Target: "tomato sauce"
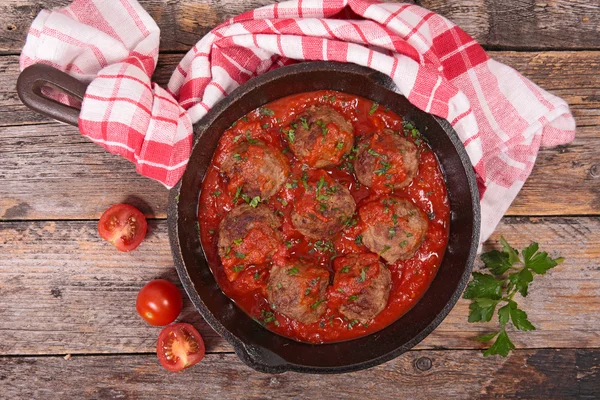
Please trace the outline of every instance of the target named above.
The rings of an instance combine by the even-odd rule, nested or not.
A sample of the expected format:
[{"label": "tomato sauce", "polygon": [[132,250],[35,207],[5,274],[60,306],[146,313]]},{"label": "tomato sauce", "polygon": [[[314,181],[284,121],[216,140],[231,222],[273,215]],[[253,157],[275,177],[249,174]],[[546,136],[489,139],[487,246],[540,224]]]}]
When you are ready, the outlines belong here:
[{"label": "tomato sauce", "polygon": [[[272,331],[295,340],[312,343],[323,343],[354,339],[380,330],[399,318],[413,307],[426,291],[440,266],[447,245],[450,211],[444,178],[435,156],[416,128],[388,109],[364,98],[334,91],[318,91],[289,96],[275,101],[249,113],[224,132],[204,180],[199,203],[199,219],[201,240],[211,270],[224,293],[259,323]],[[226,270],[219,256],[217,247],[219,224],[226,214],[237,204],[254,200],[241,198],[235,189],[235,181],[225,182],[218,167],[230,154],[240,140],[260,141],[283,152],[289,166],[289,177],[278,193],[263,202],[281,218],[283,242],[273,257],[275,261],[301,255],[305,261],[326,267],[333,275],[336,257],[354,253],[365,253],[365,263],[377,256],[369,251],[361,242],[361,233],[367,228],[357,212],[361,205],[378,198],[383,193],[360,184],[354,174],[352,162],[353,152],[343,158],[339,166],[321,170],[313,170],[298,160],[289,149],[290,126],[306,108],[318,104],[330,106],[343,115],[354,127],[355,138],[375,133],[387,128],[399,133],[417,145],[419,152],[419,170],[409,186],[392,192],[393,196],[408,198],[428,216],[428,228],[424,240],[412,258],[387,264],[392,276],[392,287],[386,308],[366,325],[346,318],[337,311],[341,300],[330,286],[327,295],[327,310],[317,323],[302,324],[279,313],[272,309],[265,296],[270,263],[251,265],[241,271]],[[357,211],[342,231],[329,240],[317,240],[306,238],[293,227],[290,216],[295,202],[309,202],[295,207],[315,207],[303,194],[303,176],[318,179],[320,173],[349,189],[357,205]],[[245,252],[252,255],[253,244],[257,248],[271,244],[262,231],[253,232],[244,240]],[[260,148],[249,148],[249,157],[260,158]],[[385,148],[377,148],[382,153],[391,153]],[[370,273],[376,274],[378,270],[375,266]],[[329,130],[335,133],[335,124]],[[396,177],[400,182],[405,177]]]}]

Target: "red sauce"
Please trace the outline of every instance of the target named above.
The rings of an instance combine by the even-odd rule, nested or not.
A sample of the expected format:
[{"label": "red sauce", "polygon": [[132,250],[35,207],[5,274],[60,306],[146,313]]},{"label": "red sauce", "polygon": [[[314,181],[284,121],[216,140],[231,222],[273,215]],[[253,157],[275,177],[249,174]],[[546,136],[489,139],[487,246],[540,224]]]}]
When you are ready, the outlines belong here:
[{"label": "red sauce", "polygon": [[[199,218],[201,239],[211,270],[224,293],[242,309],[271,331],[303,342],[322,343],[354,339],[382,329],[409,311],[423,295],[435,276],[443,257],[448,240],[449,206],[444,178],[435,156],[418,132],[394,113],[361,97],[333,91],[319,91],[299,94],[280,99],[247,114],[223,134],[203,183],[199,207]],[[332,285],[327,292],[327,311],[319,321],[313,324],[302,324],[271,309],[265,296],[270,264],[266,263],[248,266],[238,273],[232,270],[233,264],[223,267],[217,248],[219,222],[235,205],[245,200],[235,195],[235,183],[225,182],[218,167],[231,153],[240,139],[258,140],[283,152],[290,166],[290,179],[266,204],[281,217],[283,242],[273,256],[273,260],[283,260],[301,255],[304,261],[323,266],[333,272],[336,265],[334,257],[354,253],[365,253],[365,265],[376,265],[377,255],[372,254],[360,241],[360,235],[365,229],[363,218],[384,218],[385,213],[378,212],[374,207],[356,215],[331,241],[306,238],[293,227],[290,216],[293,207],[315,208],[314,202],[304,194],[302,176],[318,181],[323,174],[349,189],[357,204],[357,210],[364,204],[379,197],[378,192],[358,183],[352,169],[352,161],[347,158],[337,167],[321,170],[308,169],[290,151],[286,135],[291,125],[306,108],[316,104],[330,105],[353,124],[356,137],[377,132],[385,128],[400,132],[419,148],[419,170],[411,184],[402,190],[393,190],[393,196],[408,198],[428,216],[428,227],[426,235],[420,247],[412,258],[388,265],[392,278],[392,287],[386,308],[366,326],[343,317],[337,309],[341,301]],[[247,236],[239,249],[233,249],[257,260],[261,259],[260,252],[252,250],[272,246],[272,241],[265,237],[265,232],[258,230]],[[248,149],[251,157],[259,157],[260,148],[255,146]],[[382,146],[375,150],[391,157],[397,156]],[[360,287],[344,286],[345,291],[353,292],[360,291]],[[369,268],[370,274],[377,274],[378,268]],[[333,124],[328,130],[335,133],[337,128]],[[341,280],[337,285],[349,285]],[[395,177],[399,182],[405,177]]]}]

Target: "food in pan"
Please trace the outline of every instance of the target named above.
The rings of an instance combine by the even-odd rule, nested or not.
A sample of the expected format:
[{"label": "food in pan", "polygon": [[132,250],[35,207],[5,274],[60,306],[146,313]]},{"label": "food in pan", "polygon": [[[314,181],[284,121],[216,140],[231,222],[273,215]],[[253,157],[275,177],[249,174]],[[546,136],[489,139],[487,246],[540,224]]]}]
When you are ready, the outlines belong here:
[{"label": "food in pan", "polygon": [[295,340],[313,343],[325,343],[357,338],[384,328],[407,312],[423,295],[435,276],[446,249],[450,214],[445,182],[436,157],[416,128],[389,109],[362,97],[333,91],[319,91],[299,94],[276,100],[245,115],[224,132],[205,177],[199,202],[199,218],[201,241],[211,269],[223,292],[256,321],[272,331]]}]

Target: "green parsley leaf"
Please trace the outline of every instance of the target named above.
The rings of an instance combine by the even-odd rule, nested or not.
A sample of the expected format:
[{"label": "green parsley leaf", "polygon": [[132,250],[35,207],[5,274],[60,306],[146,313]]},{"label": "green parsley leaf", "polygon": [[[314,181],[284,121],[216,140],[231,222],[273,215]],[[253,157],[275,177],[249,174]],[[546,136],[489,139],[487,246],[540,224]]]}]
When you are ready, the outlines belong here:
[{"label": "green parsley leaf", "polygon": [[358,298],[358,296],[357,295],[353,295],[348,297],[348,302],[357,300]]},{"label": "green parsley leaf", "polygon": [[361,269],[360,276],[358,278],[358,282],[361,283],[365,281],[366,279],[366,271],[363,267],[363,269]]},{"label": "green parsley leaf", "polygon": [[360,234],[356,236],[355,240],[355,244],[360,246],[361,245],[363,244],[362,239],[363,241],[363,236]]},{"label": "green parsley leaf", "polygon": [[508,260],[511,265],[517,262],[521,262],[518,255],[518,251],[510,246],[506,241],[502,235],[500,240],[503,247],[504,252],[508,255],[509,259]]},{"label": "green parsley leaf", "polygon": [[492,346],[482,354],[485,356],[496,355],[500,355],[505,358],[508,355],[509,351],[515,349],[514,344],[510,340],[506,332],[507,331],[502,330],[499,334],[496,340]]},{"label": "green parsley leaf", "polygon": [[298,267],[295,266],[287,270],[287,274],[290,275],[295,275],[299,273],[300,272]]},{"label": "green parsley leaf", "polygon": [[490,321],[492,317],[498,301],[489,299],[482,298],[484,299],[478,299],[471,303],[469,307],[471,311],[469,315],[468,320],[470,322]]},{"label": "green parsley leaf", "polygon": [[345,273],[349,272],[350,268],[350,266],[344,266],[340,271],[341,273]]},{"label": "green parsley leaf", "polygon": [[500,275],[506,272],[512,265],[509,261],[509,257],[506,253],[495,250],[490,251],[482,254],[481,258],[487,268],[491,270],[492,273],[496,275]]},{"label": "green parsley leaf", "polygon": [[493,276],[488,274],[484,274],[477,272],[473,272],[473,279],[468,285],[463,297],[466,299],[484,298],[488,299],[497,300],[502,297],[502,292],[503,280],[498,280]]},{"label": "green parsley leaf", "polygon": [[515,308],[510,310],[510,315],[513,325],[518,329],[522,331],[528,331],[536,329],[527,318],[527,314],[523,311],[517,308]]},{"label": "green parsley leaf", "polygon": [[477,337],[476,340],[483,342],[487,342],[491,340],[498,335],[499,331],[498,332],[494,332],[487,334],[482,335]]}]

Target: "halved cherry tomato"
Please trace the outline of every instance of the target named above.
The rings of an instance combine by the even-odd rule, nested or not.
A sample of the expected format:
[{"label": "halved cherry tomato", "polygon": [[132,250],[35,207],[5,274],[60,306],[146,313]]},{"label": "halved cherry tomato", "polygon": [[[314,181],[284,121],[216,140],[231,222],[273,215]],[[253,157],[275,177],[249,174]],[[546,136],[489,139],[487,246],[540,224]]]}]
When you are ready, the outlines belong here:
[{"label": "halved cherry tomato", "polygon": [[102,215],[98,224],[98,231],[101,237],[115,246],[120,251],[127,252],[136,249],[145,237],[147,229],[147,223],[145,217],[139,210],[132,206],[127,204],[116,204],[107,209]]},{"label": "halved cherry tomato", "polygon": [[175,320],[181,312],[183,304],[182,296],[178,288],[172,282],[162,279],[159,279],[148,282],[139,292],[136,300],[136,309],[139,315],[151,325],[156,326],[164,326],[169,324]]},{"label": "halved cherry tomato", "polygon": [[187,323],[177,323],[164,328],[160,333],[157,344],[157,352],[158,358],[162,366],[166,369],[173,372],[177,372],[196,364],[203,359],[205,352],[205,348],[203,340],[198,331],[191,325]]}]

